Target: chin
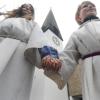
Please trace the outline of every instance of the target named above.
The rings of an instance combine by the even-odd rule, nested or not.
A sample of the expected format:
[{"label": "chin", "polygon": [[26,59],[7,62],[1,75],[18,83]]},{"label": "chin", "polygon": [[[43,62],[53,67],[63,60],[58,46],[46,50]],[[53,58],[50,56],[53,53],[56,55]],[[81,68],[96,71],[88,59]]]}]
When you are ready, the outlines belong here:
[{"label": "chin", "polygon": [[96,14],[92,13],[91,13],[87,15],[87,17],[90,16],[96,16]]},{"label": "chin", "polygon": [[91,12],[87,15],[91,15],[96,16],[96,13],[92,12]]}]

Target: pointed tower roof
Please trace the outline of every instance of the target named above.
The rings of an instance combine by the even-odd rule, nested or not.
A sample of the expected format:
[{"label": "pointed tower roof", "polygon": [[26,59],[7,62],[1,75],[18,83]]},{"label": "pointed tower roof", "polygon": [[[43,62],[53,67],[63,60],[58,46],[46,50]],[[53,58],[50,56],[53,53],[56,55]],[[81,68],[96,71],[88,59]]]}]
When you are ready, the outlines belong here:
[{"label": "pointed tower roof", "polygon": [[52,10],[50,10],[42,26],[42,28],[43,32],[47,31],[49,29],[58,37],[62,40],[63,40],[63,39],[60,32],[57,24],[54,16]]}]

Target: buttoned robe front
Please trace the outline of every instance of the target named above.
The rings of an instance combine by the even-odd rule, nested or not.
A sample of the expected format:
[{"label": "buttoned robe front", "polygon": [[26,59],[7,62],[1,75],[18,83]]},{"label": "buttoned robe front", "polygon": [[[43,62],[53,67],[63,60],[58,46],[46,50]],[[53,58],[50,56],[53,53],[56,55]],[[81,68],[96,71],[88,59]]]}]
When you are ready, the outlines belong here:
[{"label": "buttoned robe front", "polygon": [[[100,52],[100,20],[98,19],[94,19],[96,20],[91,20],[86,22],[81,25],[79,29],[74,32],[71,36],[71,37],[68,42],[64,50],[61,54],[62,66],[61,70],[59,72],[61,75],[65,83],[68,79],[72,73],[79,62],[80,59],[85,55],[90,54],[96,52]],[[82,90],[83,100],[100,100],[100,55],[95,56],[89,57],[81,61],[81,76]]]}]

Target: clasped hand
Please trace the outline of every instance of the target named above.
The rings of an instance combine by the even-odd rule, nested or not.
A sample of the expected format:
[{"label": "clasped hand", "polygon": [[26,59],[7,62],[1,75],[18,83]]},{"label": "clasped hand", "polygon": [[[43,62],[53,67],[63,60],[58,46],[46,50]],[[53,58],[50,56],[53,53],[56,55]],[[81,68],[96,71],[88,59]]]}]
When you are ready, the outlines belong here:
[{"label": "clasped hand", "polygon": [[57,58],[53,58],[52,56],[48,55],[49,56],[44,56],[46,57],[42,58],[42,67],[44,70],[55,71],[53,72],[58,72],[58,71],[61,67],[62,63],[61,65],[61,60]]}]

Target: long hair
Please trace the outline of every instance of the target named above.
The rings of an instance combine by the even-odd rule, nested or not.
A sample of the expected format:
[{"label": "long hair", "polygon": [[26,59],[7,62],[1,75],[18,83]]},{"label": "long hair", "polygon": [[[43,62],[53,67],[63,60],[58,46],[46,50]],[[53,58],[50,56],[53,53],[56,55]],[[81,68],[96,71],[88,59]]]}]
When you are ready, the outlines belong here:
[{"label": "long hair", "polygon": [[[22,13],[22,9],[24,5],[27,5],[25,4],[22,4],[20,7],[11,11],[7,11],[7,13],[6,18],[19,17],[23,17]],[[32,5],[31,4],[27,4],[30,5],[31,7],[32,15],[27,15],[27,17],[32,18],[34,17],[34,9]]]}]

